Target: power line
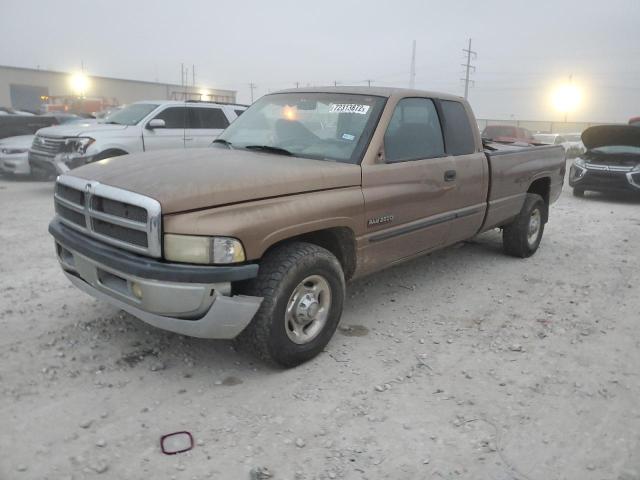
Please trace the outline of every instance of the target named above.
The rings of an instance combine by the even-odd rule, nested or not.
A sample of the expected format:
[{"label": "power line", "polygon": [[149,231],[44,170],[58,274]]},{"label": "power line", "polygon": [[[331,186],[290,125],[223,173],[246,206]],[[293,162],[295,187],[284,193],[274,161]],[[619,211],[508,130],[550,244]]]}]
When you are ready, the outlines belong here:
[{"label": "power line", "polygon": [[463,53],[467,53],[467,60],[466,64],[461,65],[466,68],[465,78],[463,79],[465,83],[465,87],[464,98],[467,99],[468,97],[468,93],[470,81],[470,73],[475,73],[476,68],[471,64],[472,56],[475,60],[477,57],[477,52],[471,50],[472,40],[471,37],[468,42],[468,48],[462,49]]}]

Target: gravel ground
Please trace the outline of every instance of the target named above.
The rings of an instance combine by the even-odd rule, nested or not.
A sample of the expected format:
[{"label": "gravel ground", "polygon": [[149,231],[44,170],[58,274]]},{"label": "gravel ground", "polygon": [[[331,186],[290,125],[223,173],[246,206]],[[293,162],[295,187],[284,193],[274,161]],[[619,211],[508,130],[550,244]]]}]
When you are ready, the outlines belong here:
[{"label": "gravel ground", "polygon": [[[351,284],[340,329],[323,354],[301,367],[286,371],[273,369],[236,350],[231,342],[192,339],[157,330],[74,289],[59,271],[46,225],[52,214],[52,184],[0,179],[0,479],[248,479],[252,478],[315,479],[640,479],[640,255],[640,201],[594,195],[574,199],[567,188],[553,209],[539,253],[524,261],[502,255],[500,232],[490,232],[467,242]],[[168,457],[159,452],[159,436],[177,430],[191,431],[197,443],[191,452]]]}]

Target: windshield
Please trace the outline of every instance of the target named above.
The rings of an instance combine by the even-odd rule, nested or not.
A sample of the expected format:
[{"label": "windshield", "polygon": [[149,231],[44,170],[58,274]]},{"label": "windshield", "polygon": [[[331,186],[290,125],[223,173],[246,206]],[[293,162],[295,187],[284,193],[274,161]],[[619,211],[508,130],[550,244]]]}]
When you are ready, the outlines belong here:
[{"label": "windshield", "polygon": [[227,145],[233,148],[258,148],[275,153],[284,153],[282,150],[299,157],[350,163],[359,163],[386,99],[381,97],[355,94],[323,93],[284,93],[264,96],[251,106],[224,131],[217,140],[219,145]]},{"label": "windshield", "polygon": [[538,142],[552,144],[556,141],[556,137],[555,135],[545,134],[538,134],[534,135],[534,137]]},{"label": "windshield", "polygon": [[598,154],[611,154],[634,155],[640,155],[640,147],[631,146],[623,145],[612,145],[610,146],[604,146],[592,149],[591,152]]},{"label": "windshield", "polygon": [[109,115],[105,118],[103,123],[111,123],[125,125],[135,125],[139,122],[158,106],[157,104],[140,103],[138,104],[132,104],[124,108]]}]

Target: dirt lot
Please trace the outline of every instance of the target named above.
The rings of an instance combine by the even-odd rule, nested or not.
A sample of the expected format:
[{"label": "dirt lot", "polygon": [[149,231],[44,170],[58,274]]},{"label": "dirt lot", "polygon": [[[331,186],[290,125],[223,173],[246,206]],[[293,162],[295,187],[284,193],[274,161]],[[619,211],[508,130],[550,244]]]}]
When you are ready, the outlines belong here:
[{"label": "dirt lot", "polygon": [[[554,206],[540,251],[531,259],[519,260],[502,255],[500,232],[489,232],[474,240],[351,284],[341,328],[323,355],[305,365],[289,371],[274,370],[235,350],[231,342],[191,339],[157,330],[74,289],[60,272],[46,228],[52,213],[52,184],[0,180],[0,480],[109,478],[118,479],[242,479],[270,477],[256,474],[255,467],[264,467],[277,479],[615,479],[640,479],[640,201],[590,195],[583,199],[572,198],[568,189]],[[198,442],[192,452],[166,457],[159,450],[160,435],[188,429]]]}]

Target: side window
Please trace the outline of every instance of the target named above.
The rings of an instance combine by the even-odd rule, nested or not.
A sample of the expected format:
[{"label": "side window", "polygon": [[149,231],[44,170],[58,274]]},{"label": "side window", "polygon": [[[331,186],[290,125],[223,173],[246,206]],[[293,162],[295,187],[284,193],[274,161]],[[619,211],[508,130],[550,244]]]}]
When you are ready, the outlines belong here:
[{"label": "side window", "polygon": [[200,108],[191,108],[189,109],[191,113],[189,125],[187,128],[204,129],[224,129],[230,124],[221,108],[208,108],[202,107]]},{"label": "side window", "polygon": [[444,141],[436,108],[432,100],[423,98],[405,98],[398,102],[384,137],[385,158],[388,163],[437,157],[444,156]]},{"label": "side window", "polygon": [[165,121],[165,127],[168,129],[185,129],[187,110],[185,107],[169,107],[158,114],[153,118],[157,119],[161,119]]},{"label": "side window", "polygon": [[442,110],[444,117],[444,130],[447,153],[454,156],[461,155],[470,154],[475,152],[475,141],[474,136],[467,113],[463,106],[460,102],[443,100],[441,103]]},{"label": "side window", "polygon": [[245,111],[243,110],[239,110],[238,109],[234,110],[234,111],[238,117]]}]

